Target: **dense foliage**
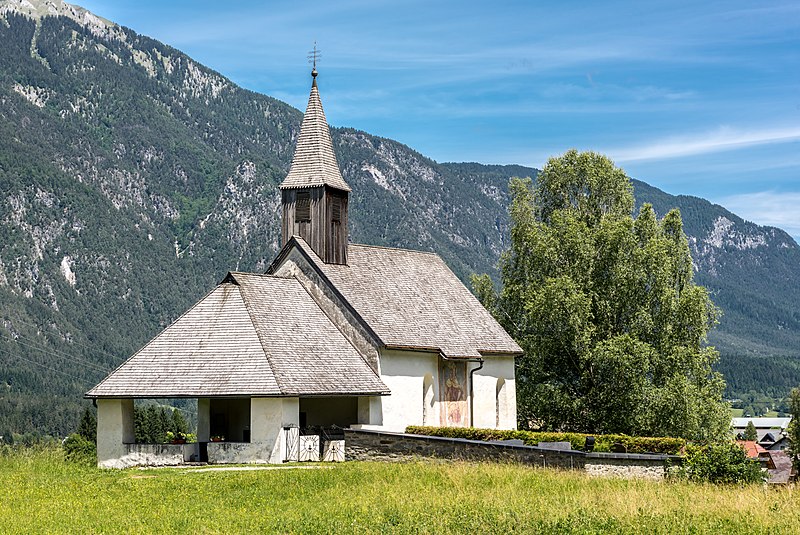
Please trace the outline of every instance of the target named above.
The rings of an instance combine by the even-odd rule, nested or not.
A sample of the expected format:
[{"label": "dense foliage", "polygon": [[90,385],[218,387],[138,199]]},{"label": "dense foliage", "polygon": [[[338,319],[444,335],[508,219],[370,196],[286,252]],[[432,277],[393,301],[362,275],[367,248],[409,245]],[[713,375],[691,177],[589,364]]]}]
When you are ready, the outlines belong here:
[{"label": "dense foliage", "polygon": [[517,360],[517,397],[520,426],[538,429],[706,439],[724,437],[729,425],[727,406],[721,401],[725,381],[710,368],[719,357],[715,349],[704,345],[708,330],[715,324],[718,313],[705,289],[693,283],[692,261],[679,210],[671,210],[660,222],[649,203],[642,206],[636,219],[632,217],[633,199],[630,179],[602,155],[572,151],[546,162],[534,187],[530,180],[513,180],[511,246],[501,259],[502,291],[495,296],[489,277],[476,278],[474,286],[486,305],[523,348],[525,356]]},{"label": "dense foliage", "polygon": [[744,449],[735,443],[724,442],[702,446],[688,444],[682,466],[676,471],[676,475],[693,481],[720,484],[738,484],[757,483],[765,480],[765,476],[758,461],[748,458]]},{"label": "dense foliage", "polygon": [[732,407],[741,409],[744,416],[758,417],[774,411],[785,415],[789,413],[789,394],[793,387],[800,383],[800,360],[789,357],[763,357],[741,356],[723,353],[715,368],[723,374],[727,383],[726,395],[732,402]]},{"label": "dense foliage", "polygon": [[97,452],[96,443],[87,439],[78,433],[72,433],[66,437],[62,444],[64,452],[65,459],[72,462],[94,465],[97,461]]},{"label": "dense foliage", "polygon": [[136,441],[140,443],[167,443],[176,438],[186,438],[190,431],[188,423],[181,410],[150,404],[145,407],[134,406],[134,430]]},{"label": "dense foliage", "polygon": [[800,388],[796,388],[791,391],[790,399],[792,419],[787,430],[787,434],[789,439],[789,452],[792,458],[794,469],[800,473]]},{"label": "dense foliage", "polygon": [[487,441],[492,440],[522,440],[525,444],[534,446],[541,442],[569,442],[574,450],[585,450],[586,436],[593,436],[596,440],[592,451],[607,452],[618,449],[628,453],[654,453],[675,455],[680,453],[687,443],[686,439],[667,437],[635,437],[621,434],[591,435],[580,433],[556,432],[539,432],[520,430],[507,430],[472,428],[408,426],[406,432],[412,434]]}]

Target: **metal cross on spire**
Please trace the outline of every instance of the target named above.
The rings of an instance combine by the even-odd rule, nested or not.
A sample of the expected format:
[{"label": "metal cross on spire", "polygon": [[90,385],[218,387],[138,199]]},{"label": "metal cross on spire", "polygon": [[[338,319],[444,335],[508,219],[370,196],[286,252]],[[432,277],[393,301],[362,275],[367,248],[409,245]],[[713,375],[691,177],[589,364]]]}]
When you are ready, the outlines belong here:
[{"label": "metal cross on spire", "polygon": [[316,41],[315,40],[313,50],[309,52],[308,56],[308,61],[312,66],[312,76],[316,78],[317,74],[316,65],[317,61],[321,59],[321,52],[318,50]]}]

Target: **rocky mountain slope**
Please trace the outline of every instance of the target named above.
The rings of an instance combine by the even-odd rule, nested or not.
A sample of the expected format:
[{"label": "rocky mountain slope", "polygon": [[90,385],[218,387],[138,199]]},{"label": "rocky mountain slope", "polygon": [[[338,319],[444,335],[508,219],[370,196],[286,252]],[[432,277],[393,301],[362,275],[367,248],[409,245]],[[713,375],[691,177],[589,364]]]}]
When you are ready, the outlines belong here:
[{"label": "rocky mountain slope", "polygon": [[[281,102],[240,88],[175,49],[62,2],[35,0],[0,1],[0,436],[11,430],[63,433],[71,428],[83,402],[80,395],[222,279],[229,269],[263,271],[279,246],[279,183],[287,173],[302,113]],[[536,174],[533,168],[437,163],[396,142],[346,128],[332,130],[342,173],[353,189],[351,204],[352,241],[437,251],[462,279],[474,272],[496,273],[495,264],[508,239],[508,178]],[[793,304],[800,298],[797,244],[781,230],[755,226],[702,199],[670,196],[641,182],[635,182],[637,200],[652,202],[662,215],[671,206],[680,206],[693,244],[700,282],[709,286],[726,314],[714,340],[728,354],[799,356],[800,318]]]}]

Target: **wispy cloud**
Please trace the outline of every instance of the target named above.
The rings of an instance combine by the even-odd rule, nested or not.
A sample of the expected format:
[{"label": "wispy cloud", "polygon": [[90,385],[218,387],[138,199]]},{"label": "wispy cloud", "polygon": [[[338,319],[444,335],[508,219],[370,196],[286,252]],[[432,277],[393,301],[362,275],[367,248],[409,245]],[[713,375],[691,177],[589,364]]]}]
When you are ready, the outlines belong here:
[{"label": "wispy cloud", "polygon": [[763,191],[759,192],[740,194],[729,196],[719,199],[719,203],[738,215],[746,219],[762,225],[774,226],[784,230],[794,237],[795,241],[800,242],[800,192],[785,192]]},{"label": "wispy cloud", "polygon": [[746,130],[727,127],[721,127],[716,130],[703,133],[670,137],[642,145],[624,148],[607,150],[615,160],[621,162],[668,159],[700,154],[733,150],[750,146],[790,142],[800,140],[800,126]]}]

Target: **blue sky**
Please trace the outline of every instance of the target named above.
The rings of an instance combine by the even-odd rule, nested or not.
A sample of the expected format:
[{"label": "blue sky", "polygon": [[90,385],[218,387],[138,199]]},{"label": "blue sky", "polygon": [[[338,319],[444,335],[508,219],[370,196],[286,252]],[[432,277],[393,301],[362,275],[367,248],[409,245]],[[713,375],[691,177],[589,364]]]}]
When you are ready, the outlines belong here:
[{"label": "blue sky", "polygon": [[571,148],[604,152],[631,175],[673,194],[700,195],[758,223],[779,226],[800,240],[800,2],[792,1],[515,2],[345,0],[341,2],[291,1],[249,2],[88,0],[79,3],[97,14],[176,47],[248,89],[268,94],[304,110],[310,81],[306,56],[316,40],[322,52],[319,83],[329,123],[352,127],[397,140],[438,161],[475,161],[483,163],[515,163],[539,167],[550,157]]}]

